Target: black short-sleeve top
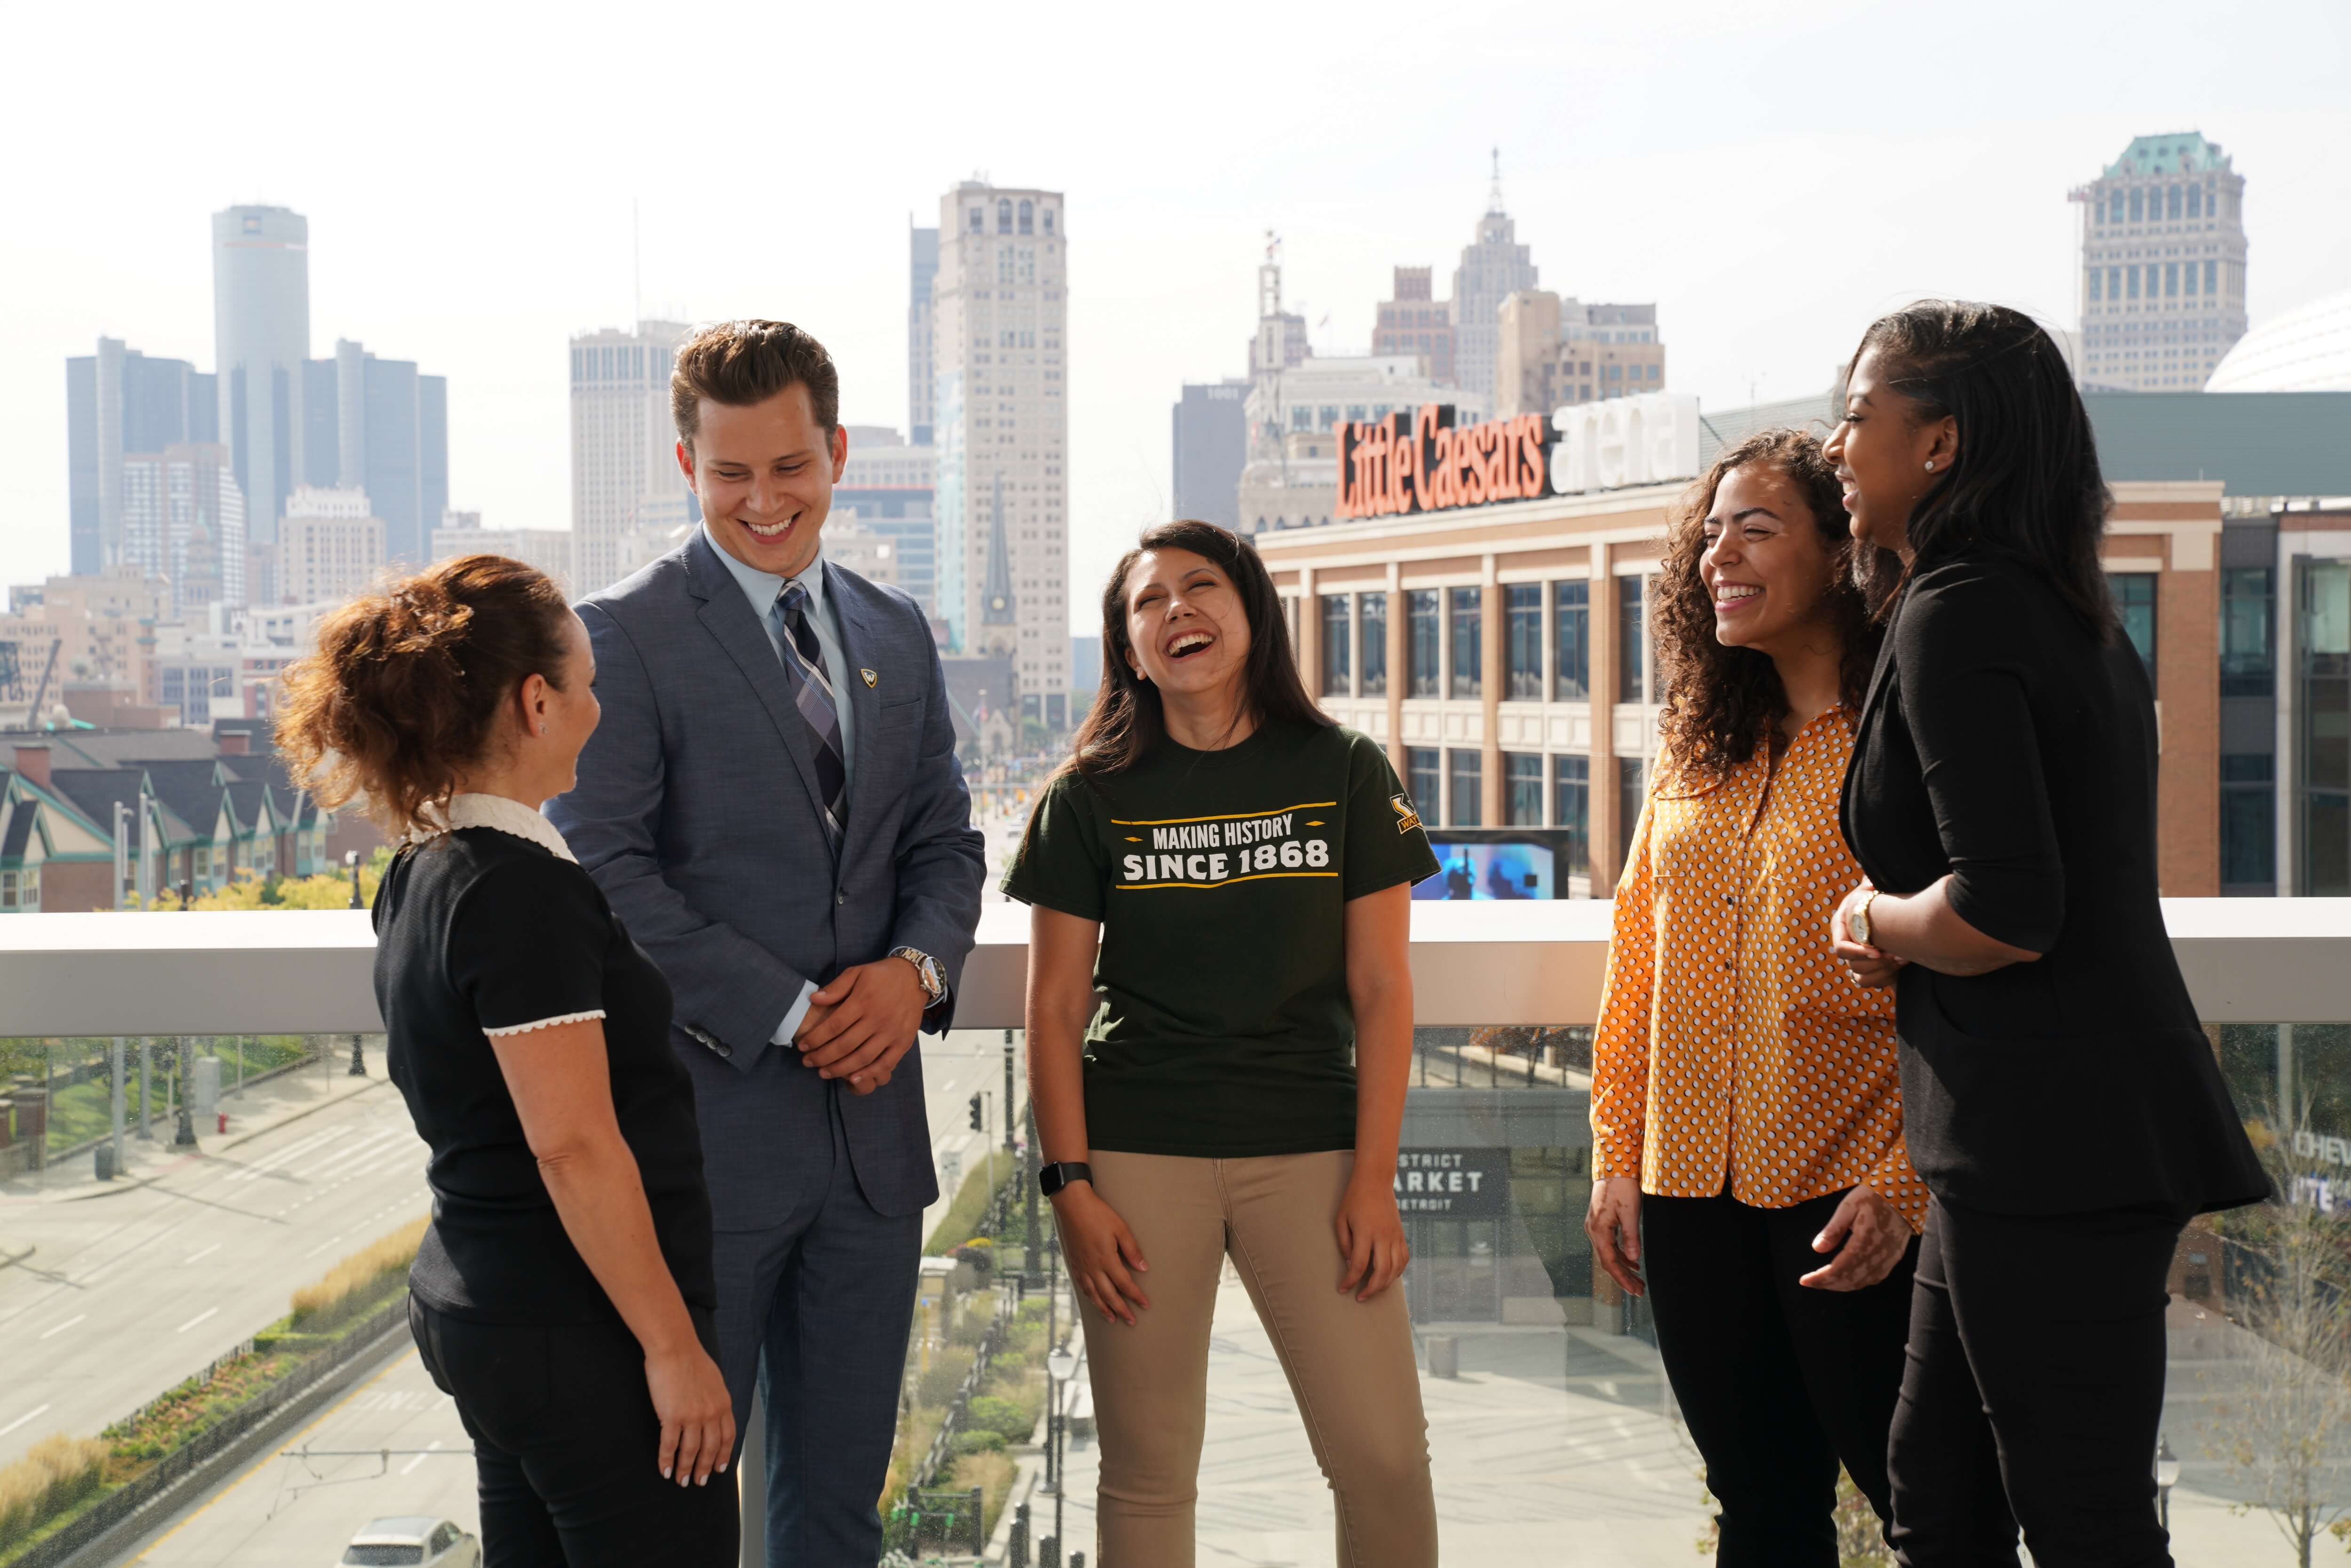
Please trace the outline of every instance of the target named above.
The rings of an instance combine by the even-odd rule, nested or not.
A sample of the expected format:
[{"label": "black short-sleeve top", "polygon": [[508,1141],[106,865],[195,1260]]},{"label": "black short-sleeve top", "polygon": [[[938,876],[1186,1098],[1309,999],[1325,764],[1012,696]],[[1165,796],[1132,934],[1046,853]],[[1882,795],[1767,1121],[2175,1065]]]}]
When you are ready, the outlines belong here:
[{"label": "black short-sleeve top", "polygon": [[1438,869],[1418,816],[1378,743],[1343,727],[1270,722],[1227,750],[1196,751],[1163,737],[1135,766],[1104,780],[1064,771],[1043,793],[1002,887],[1010,898],[1102,924],[1095,978],[1105,998],[1085,1036],[1083,1085],[1090,1146],[1109,1151],[1226,1158],[1344,1150],[1355,1147],[1354,1021],[1345,977],[1344,905],[1353,899],[1426,878]]},{"label": "black short-sleeve top", "polygon": [[549,823],[528,807],[495,797],[459,795],[448,807],[451,830],[401,849],[374,900],[376,995],[389,1031],[389,1071],[431,1152],[427,1173],[434,1216],[410,1275],[413,1293],[436,1310],[481,1322],[540,1323],[611,1320],[618,1314],[567,1235],[536,1163],[492,1045],[492,1037],[593,1019],[603,1022],[605,1065],[620,1131],[636,1159],[661,1251],[687,1306],[703,1315],[716,1309],[712,1224],[690,1080],[669,1044],[672,991]]}]

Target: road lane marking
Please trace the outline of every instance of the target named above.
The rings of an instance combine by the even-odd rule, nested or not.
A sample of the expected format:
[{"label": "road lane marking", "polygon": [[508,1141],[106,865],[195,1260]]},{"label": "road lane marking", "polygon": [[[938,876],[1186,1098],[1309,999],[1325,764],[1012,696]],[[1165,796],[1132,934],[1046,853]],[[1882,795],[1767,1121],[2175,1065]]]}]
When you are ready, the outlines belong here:
[{"label": "road lane marking", "polygon": [[191,1255],[185,1261],[189,1264],[196,1263],[220,1249],[224,1243],[215,1242]]},{"label": "road lane marking", "polygon": [[45,1403],[5,1426],[0,1426],[0,1436],[5,1436],[52,1409],[52,1405]]},{"label": "road lane marking", "polygon": [[218,1313],[221,1309],[216,1306],[199,1314],[178,1326],[174,1333],[184,1333],[206,1321]]},{"label": "road lane marking", "polygon": [[426,1458],[431,1457],[432,1450],[440,1450],[443,1447],[442,1440],[434,1439],[429,1444],[426,1451],[418,1453],[401,1469],[400,1474],[405,1476],[413,1472],[419,1468]]},{"label": "road lane marking", "polygon": [[89,1315],[84,1312],[57,1324],[37,1336],[39,1340],[46,1340],[86,1321]]},{"label": "road lane marking", "polygon": [[315,1246],[302,1256],[307,1259],[342,1240],[342,1233],[336,1233]]},{"label": "road lane marking", "polygon": [[255,1180],[293,1159],[340,1135],[345,1129],[331,1128],[316,1132],[282,1149],[256,1160],[227,1177],[230,1182],[244,1182]]}]

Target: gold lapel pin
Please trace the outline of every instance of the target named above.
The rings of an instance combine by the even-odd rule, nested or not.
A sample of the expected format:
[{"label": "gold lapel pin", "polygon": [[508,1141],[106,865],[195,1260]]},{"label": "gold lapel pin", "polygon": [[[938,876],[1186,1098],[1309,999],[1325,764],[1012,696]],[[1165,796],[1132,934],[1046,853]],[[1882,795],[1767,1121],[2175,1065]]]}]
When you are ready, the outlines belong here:
[{"label": "gold lapel pin", "polygon": [[873,670],[869,668],[861,668],[860,673],[864,682],[870,689],[877,686],[878,677],[877,673]]}]

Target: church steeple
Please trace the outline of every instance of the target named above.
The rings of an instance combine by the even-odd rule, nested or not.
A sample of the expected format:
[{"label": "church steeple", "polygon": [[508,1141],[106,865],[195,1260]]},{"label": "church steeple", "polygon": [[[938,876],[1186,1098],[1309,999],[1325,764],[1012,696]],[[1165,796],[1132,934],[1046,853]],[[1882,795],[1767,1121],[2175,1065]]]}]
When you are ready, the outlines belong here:
[{"label": "church steeple", "polygon": [[982,625],[989,627],[1016,625],[1016,617],[1002,499],[1003,480],[999,473],[994,482],[990,535],[984,589]]}]

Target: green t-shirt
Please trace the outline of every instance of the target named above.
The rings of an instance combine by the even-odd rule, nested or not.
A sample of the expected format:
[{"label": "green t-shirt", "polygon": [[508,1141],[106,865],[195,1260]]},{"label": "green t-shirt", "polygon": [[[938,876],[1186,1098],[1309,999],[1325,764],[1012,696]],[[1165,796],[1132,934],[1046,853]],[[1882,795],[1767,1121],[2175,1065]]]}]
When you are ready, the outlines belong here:
[{"label": "green t-shirt", "polygon": [[1094,981],[1106,997],[1087,1030],[1083,1082],[1091,1146],[1123,1152],[1228,1158],[1349,1149],[1354,1145],[1353,1019],[1344,980],[1344,903],[1438,871],[1417,815],[1379,745],[1343,727],[1265,726],[1236,747],[1202,753],[1164,739],[1136,768],[1095,784],[1067,771],[1046,789],[1002,887],[1008,897],[1102,924]]}]

